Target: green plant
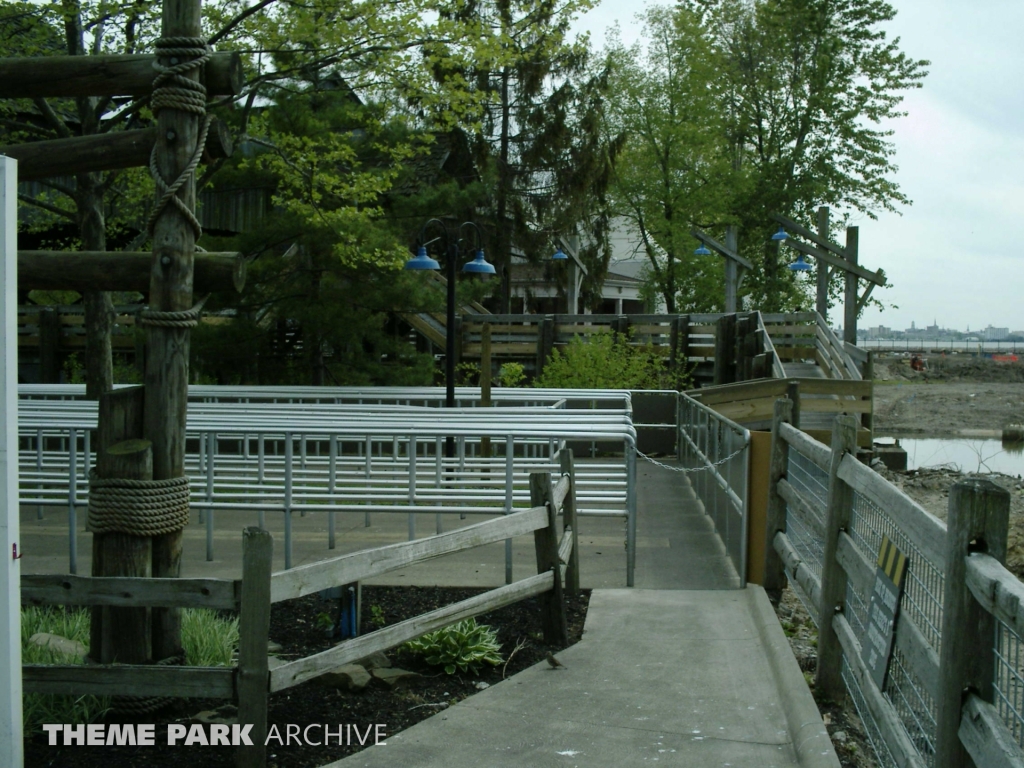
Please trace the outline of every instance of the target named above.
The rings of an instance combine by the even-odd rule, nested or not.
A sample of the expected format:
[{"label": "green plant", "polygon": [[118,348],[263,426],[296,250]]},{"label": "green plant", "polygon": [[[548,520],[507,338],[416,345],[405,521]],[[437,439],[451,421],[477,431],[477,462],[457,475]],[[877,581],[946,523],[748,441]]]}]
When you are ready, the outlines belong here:
[{"label": "green plant", "polygon": [[479,365],[475,363],[465,362],[460,362],[456,367],[456,381],[460,384],[468,386],[475,383],[479,383],[481,370]]},{"label": "green plant", "polygon": [[370,624],[379,628],[384,626],[386,622],[383,610],[379,605],[374,604],[370,606]]},{"label": "green plant", "polygon": [[508,362],[501,365],[498,375],[495,382],[498,386],[505,387],[516,387],[521,385],[525,379],[525,368],[522,363]]},{"label": "green plant", "polygon": [[428,634],[405,644],[406,649],[423,657],[426,662],[433,666],[442,666],[447,674],[454,674],[455,670],[477,672],[483,663],[498,665],[503,661],[496,631],[487,625],[478,625],[474,619],[470,618]]},{"label": "green plant", "polygon": [[670,366],[666,350],[652,345],[636,345],[631,342],[631,335],[611,334],[593,334],[587,340],[575,335],[566,347],[554,350],[541,375],[535,380],[534,385],[540,387],[570,388],[645,389],[685,389],[688,385],[692,369],[685,365]]},{"label": "green plant", "polygon": [[[76,654],[63,653],[55,649],[30,643],[29,638],[38,633],[50,633],[87,646],[89,641],[90,615],[86,610],[66,610],[60,607],[29,607],[22,610],[21,636],[22,663],[61,665],[84,663],[82,658]],[[90,723],[101,717],[110,709],[110,697],[87,695],[80,696],[26,693],[23,697],[24,734],[30,734],[39,731],[43,723]]]},{"label": "green plant", "polygon": [[184,609],[182,613],[182,622],[181,637],[187,666],[228,666],[232,664],[239,640],[239,622],[237,617],[226,618],[211,610],[203,609]]}]

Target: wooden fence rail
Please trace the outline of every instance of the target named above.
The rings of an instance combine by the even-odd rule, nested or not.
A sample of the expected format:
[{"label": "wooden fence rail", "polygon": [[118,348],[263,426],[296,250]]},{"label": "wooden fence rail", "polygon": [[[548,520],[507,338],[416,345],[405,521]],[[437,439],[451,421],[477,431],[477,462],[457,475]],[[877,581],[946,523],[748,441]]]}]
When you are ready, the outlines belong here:
[{"label": "wooden fence rail", "polygon": [[[787,398],[775,403],[769,494],[765,587],[778,589],[788,579],[819,627],[816,689],[832,699],[845,695],[842,668],[845,664],[871,724],[898,765],[943,768],[1024,766],[1024,753],[1017,738],[1024,724],[1014,705],[997,707],[999,681],[1002,698],[1013,697],[1017,687],[1007,679],[1019,679],[1024,670],[1016,667],[1024,641],[1024,586],[1005,566],[1010,494],[988,480],[970,479],[956,483],[950,493],[949,518],[945,525],[856,458],[856,423],[848,416],[838,417],[829,448],[790,425],[793,406]],[[885,519],[873,522],[904,550],[918,583],[910,603],[905,592],[895,620],[893,644],[902,668],[897,683],[880,688],[862,651],[867,632],[856,631],[855,610],[846,600],[853,594],[862,606],[869,606],[880,568],[877,553],[863,550],[867,525],[858,514],[879,514]],[[797,455],[827,478],[827,502],[824,506],[787,475]],[[996,653],[997,630],[1002,642],[1013,646]],[[997,673],[998,664],[1013,666]],[[917,689],[913,697],[907,695],[909,686]],[[866,513],[864,503],[877,511]]]},{"label": "wooden fence rail", "polygon": [[[164,696],[233,699],[239,706],[239,723],[254,725],[250,732],[253,745],[239,748],[236,765],[242,768],[264,766],[268,695],[320,676],[341,665],[367,657],[453,623],[537,595],[542,601],[541,621],[546,644],[561,646],[568,644],[564,591],[574,595],[580,590],[575,505],[575,480],[572,450],[561,451],[561,474],[555,484],[548,473],[531,474],[531,508],[431,537],[358,552],[272,574],[273,540],[266,530],[248,527],[243,534],[243,579],[157,579],[60,575],[22,576],[22,604],[133,607],[187,607],[238,610],[240,614],[238,666],[215,668],[144,665],[23,665],[23,685],[25,692],[75,695]],[[269,669],[267,653],[271,604],[363,580],[436,557],[530,533],[535,537],[538,574],[339,644],[332,649]],[[557,531],[557,516],[564,516],[561,537]]]}]

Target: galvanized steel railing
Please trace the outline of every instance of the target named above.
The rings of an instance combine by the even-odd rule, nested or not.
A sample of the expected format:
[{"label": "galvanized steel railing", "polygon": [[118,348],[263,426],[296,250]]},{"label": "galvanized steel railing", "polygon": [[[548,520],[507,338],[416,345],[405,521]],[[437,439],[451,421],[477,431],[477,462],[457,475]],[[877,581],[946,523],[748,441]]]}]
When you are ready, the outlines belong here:
[{"label": "galvanized steel railing", "polygon": [[729,557],[739,577],[741,586],[746,584],[748,512],[749,505],[748,490],[750,444],[750,432],[685,394],[680,394],[678,400],[677,423],[679,460],[688,471],[692,486],[725,546]]},{"label": "galvanized steel railing", "polygon": [[[548,407],[448,408],[440,420],[436,408],[392,405],[355,405],[302,402],[192,402],[188,412],[186,472],[192,479],[192,501],[206,525],[207,557],[213,559],[214,510],[223,508],[255,511],[262,526],[268,511],[284,514],[286,567],[291,565],[291,514],[328,513],[328,547],[334,548],[336,512],[370,513],[408,513],[410,539],[415,536],[416,514],[433,513],[440,527],[440,514],[509,514],[513,508],[529,503],[528,472],[557,470],[558,454],[566,440],[621,443],[623,459],[577,462],[579,515],[627,518],[627,583],[632,586],[635,563],[635,433],[626,410],[565,410],[563,397]],[[92,430],[96,428],[96,402],[25,398],[19,404],[21,441],[20,502],[32,506],[68,505],[70,570],[76,572],[77,509],[87,502]],[[449,460],[442,446],[448,436],[454,439],[457,451]],[[492,456],[482,456],[482,438],[490,438]],[[506,574],[510,577],[511,553],[507,551]]]}]

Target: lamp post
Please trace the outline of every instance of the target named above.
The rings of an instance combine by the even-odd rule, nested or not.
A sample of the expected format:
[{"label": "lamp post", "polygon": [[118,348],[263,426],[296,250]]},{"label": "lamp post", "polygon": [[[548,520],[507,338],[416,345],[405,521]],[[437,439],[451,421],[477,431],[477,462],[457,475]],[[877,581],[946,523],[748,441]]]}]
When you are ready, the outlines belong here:
[{"label": "lamp post", "polygon": [[[494,275],[496,270],[484,257],[479,229],[474,222],[463,222],[455,231],[456,237],[452,237],[448,227],[443,221],[435,218],[426,222],[421,231],[416,256],[405,263],[405,270],[440,270],[439,262],[428,255],[427,246],[439,241],[443,245],[447,285],[446,312],[446,407],[451,408],[455,406],[455,332],[455,300],[456,263],[459,257],[459,246],[462,241],[462,230],[469,226],[475,233],[476,246],[474,258],[463,265],[461,272],[485,276]],[[446,451],[448,457],[452,455],[453,440],[449,436]],[[438,235],[429,240],[425,239],[429,229],[435,229]]]}]

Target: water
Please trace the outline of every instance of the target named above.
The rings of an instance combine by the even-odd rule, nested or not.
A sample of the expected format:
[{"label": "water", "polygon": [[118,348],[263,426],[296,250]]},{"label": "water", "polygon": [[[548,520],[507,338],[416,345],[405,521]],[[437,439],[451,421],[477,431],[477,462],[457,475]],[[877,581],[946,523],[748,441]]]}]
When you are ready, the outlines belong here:
[{"label": "water", "polygon": [[[908,469],[944,467],[970,473],[998,472],[1017,477],[1024,475],[1024,445],[1003,443],[998,440],[966,439],[901,439],[898,443],[907,451]],[[880,438],[875,442],[893,444],[894,438]]]}]

